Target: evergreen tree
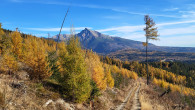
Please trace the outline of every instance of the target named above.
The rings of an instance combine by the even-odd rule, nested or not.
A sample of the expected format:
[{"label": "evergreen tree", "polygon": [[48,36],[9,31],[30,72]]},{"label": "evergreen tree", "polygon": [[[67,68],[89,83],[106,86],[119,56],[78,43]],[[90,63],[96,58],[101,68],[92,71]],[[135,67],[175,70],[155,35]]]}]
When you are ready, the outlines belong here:
[{"label": "evergreen tree", "polygon": [[72,36],[69,41],[67,46],[67,50],[68,54],[62,56],[58,56],[63,60],[59,60],[62,68],[61,74],[62,72],[62,79],[61,83],[64,88],[64,91],[65,95],[72,99],[76,102],[81,102],[86,101],[89,97],[91,92],[90,77],[86,70],[86,65],[84,61],[84,54],[81,48],[79,41],[77,37]]},{"label": "evergreen tree", "polygon": [[[56,54],[56,50],[52,51],[49,49],[48,56],[49,62],[49,66],[50,66],[53,73],[51,77],[53,79],[59,82],[60,82],[61,78],[61,74],[59,73],[63,72],[63,68],[61,64],[60,66],[60,61],[65,60],[62,58],[66,58],[67,54],[66,46],[65,42],[60,42],[58,45],[58,49]],[[55,48],[51,47],[54,49],[57,49]]]}]

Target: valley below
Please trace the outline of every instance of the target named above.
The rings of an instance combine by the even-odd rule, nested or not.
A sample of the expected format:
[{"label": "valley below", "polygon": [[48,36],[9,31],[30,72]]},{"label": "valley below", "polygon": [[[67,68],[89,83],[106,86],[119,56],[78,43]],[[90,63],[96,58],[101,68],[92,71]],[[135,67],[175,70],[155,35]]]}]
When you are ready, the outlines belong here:
[{"label": "valley below", "polygon": [[[194,63],[195,61],[195,53],[185,52],[169,52],[153,51],[148,51],[148,61],[153,62],[163,61],[164,62],[176,62],[174,61],[179,62],[179,61],[182,62],[189,62]],[[125,50],[120,50],[115,52],[109,53],[108,56],[112,57],[110,58],[115,58],[125,61],[139,61],[144,62],[145,60],[146,54],[145,50],[128,49],[123,49]]]}]

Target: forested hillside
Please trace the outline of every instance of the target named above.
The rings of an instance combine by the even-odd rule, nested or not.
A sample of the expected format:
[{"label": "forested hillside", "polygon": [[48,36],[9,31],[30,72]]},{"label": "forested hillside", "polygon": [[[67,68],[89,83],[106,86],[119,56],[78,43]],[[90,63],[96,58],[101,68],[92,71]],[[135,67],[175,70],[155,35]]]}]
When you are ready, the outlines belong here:
[{"label": "forested hillside", "polygon": [[126,80],[131,79],[137,79],[137,74],[124,68],[106,64],[101,62],[99,56],[95,53],[89,50],[85,50],[81,49],[80,42],[76,36],[71,37],[67,44],[61,41],[59,44],[52,40],[48,40],[43,38],[39,38],[29,35],[25,35],[21,36],[21,34],[16,31],[12,32],[6,31],[6,34],[1,27],[0,29],[0,51],[1,57],[0,55],[1,64],[0,69],[1,73],[8,74],[17,74],[21,69],[20,65],[25,65],[25,71],[27,71],[31,80],[36,82],[40,82],[47,81],[54,83],[61,87],[59,91],[60,91],[63,97],[71,101],[80,103],[92,98],[99,94],[99,92],[105,91],[109,86],[109,88],[118,87],[122,84],[122,80],[125,78]]},{"label": "forested hillside", "polygon": [[[167,70],[162,68],[162,66],[160,67],[149,65],[149,71],[148,71],[150,76],[150,80],[159,85],[165,88],[169,88],[169,87],[174,91],[176,91],[187,94],[194,95],[194,90],[192,89],[190,89],[194,87],[192,86],[190,86],[192,82],[192,78],[189,77],[190,73],[188,74],[178,74],[172,73],[175,71],[172,70],[178,71],[175,68],[171,70],[173,71],[173,72]],[[102,58],[104,62],[109,64],[121,66],[124,68],[128,69],[128,70],[136,72],[140,77],[146,77],[146,65],[145,63],[141,63],[137,61],[131,62],[125,61],[121,61],[116,59],[112,59],[108,57],[102,57],[101,60]],[[169,68],[169,63],[167,62],[163,62],[164,68]],[[187,86],[192,87],[190,88],[185,88],[185,86]],[[186,78],[187,76],[187,79],[191,79],[191,80],[186,80]],[[188,70],[187,67],[186,70]],[[192,67],[191,69],[193,69]],[[178,70],[179,72],[179,69]]]},{"label": "forested hillside", "polygon": [[149,63],[154,67],[159,68],[161,68],[170,72],[172,72],[176,74],[177,75],[181,75],[186,76],[186,86],[191,88],[195,89],[195,65],[194,63],[182,62],[153,62]]},{"label": "forested hillside", "polygon": [[[177,62],[181,61],[179,62],[191,62],[195,63],[195,53],[191,52],[192,53],[188,52],[189,53],[185,52],[163,52],[159,50],[157,51],[148,51],[148,61],[151,62],[159,62],[161,60],[169,62],[172,61]],[[145,50],[131,49],[123,49],[125,50],[120,50],[115,52],[111,52],[111,53],[107,55],[113,58],[117,58],[124,61],[128,60],[129,61],[145,61]]]}]

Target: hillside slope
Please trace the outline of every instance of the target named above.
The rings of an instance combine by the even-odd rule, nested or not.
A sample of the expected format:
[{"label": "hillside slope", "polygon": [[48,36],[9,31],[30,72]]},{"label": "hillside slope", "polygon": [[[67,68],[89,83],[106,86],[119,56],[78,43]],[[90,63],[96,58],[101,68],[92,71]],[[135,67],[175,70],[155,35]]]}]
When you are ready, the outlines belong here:
[{"label": "hillside slope", "polygon": [[[165,90],[151,83],[148,87],[146,84],[146,80],[141,78],[137,80],[131,80],[128,82],[128,86],[119,89],[117,88],[109,88],[98,97],[94,100],[93,109],[96,110],[108,110],[112,109],[112,110],[120,108],[120,106],[125,110],[133,109],[137,105],[134,102],[137,97],[141,105],[141,109],[146,110],[163,110],[167,109],[176,110],[180,109],[185,110],[193,110],[185,102],[182,95],[178,93],[172,93],[166,94],[162,97],[159,97]],[[62,110],[90,110],[90,104],[88,103],[79,104],[63,100],[57,92],[52,91],[51,87],[45,85],[41,86],[41,85],[33,82],[25,75],[27,75],[24,70],[19,71],[17,76],[11,75],[0,74],[0,93],[3,93],[6,97],[5,104],[7,109],[12,109],[35,110],[42,110],[40,109],[55,110],[59,109]],[[138,95],[137,92],[138,88],[138,84],[141,84]],[[2,101],[0,107],[0,109],[2,105]],[[120,105],[123,104],[123,106]]]}]

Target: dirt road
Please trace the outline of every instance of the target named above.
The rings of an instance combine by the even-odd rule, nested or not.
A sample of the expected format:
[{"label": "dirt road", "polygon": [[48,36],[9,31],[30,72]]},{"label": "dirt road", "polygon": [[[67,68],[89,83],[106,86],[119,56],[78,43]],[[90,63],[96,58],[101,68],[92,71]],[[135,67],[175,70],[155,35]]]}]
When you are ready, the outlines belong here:
[{"label": "dirt road", "polygon": [[[135,83],[133,87],[134,88],[131,88],[127,96],[123,102],[119,105],[117,106],[116,110],[122,110],[127,109],[130,110],[128,109],[132,108],[132,110],[141,110],[138,108],[141,108],[141,105],[139,101],[139,92],[141,85],[140,83]],[[131,106],[126,106],[128,105],[132,105],[128,103],[132,103],[132,99],[133,101],[133,105]]]}]

